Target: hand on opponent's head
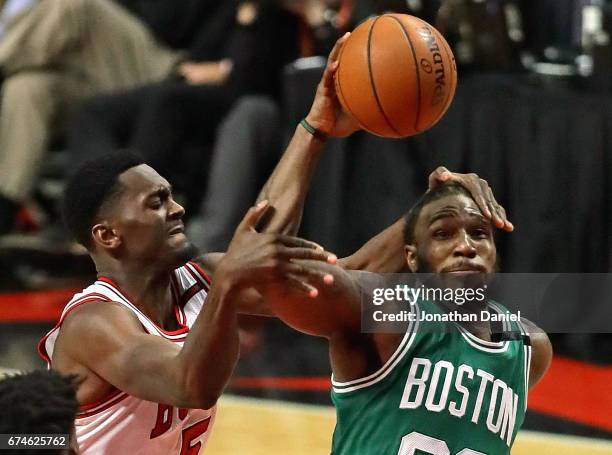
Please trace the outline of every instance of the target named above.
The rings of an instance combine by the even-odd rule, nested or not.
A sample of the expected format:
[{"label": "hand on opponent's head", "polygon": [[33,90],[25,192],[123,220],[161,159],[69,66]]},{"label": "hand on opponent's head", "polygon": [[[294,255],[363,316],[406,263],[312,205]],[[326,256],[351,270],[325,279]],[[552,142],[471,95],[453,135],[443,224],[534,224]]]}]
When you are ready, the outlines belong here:
[{"label": "hand on opponent's head", "polygon": [[429,191],[445,183],[454,182],[461,185],[467,189],[485,217],[490,219],[494,226],[509,232],[514,231],[514,226],[507,218],[505,209],[497,202],[487,181],[481,178],[476,173],[464,174],[451,172],[447,168],[440,166],[429,175]]},{"label": "hand on opponent's head", "polygon": [[306,118],[307,122],[322,133],[329,136],[338,137],[342,137],[347,136],[360,129],[359,125],[350,115],[343,111],[338,100],[334,80],[334,75],[338,68],[339,58],[342,47],[351,33],[347,33],[338,39],[328,58],[327,64],[321,80],[318,85],[313,103],[309,113]]}]

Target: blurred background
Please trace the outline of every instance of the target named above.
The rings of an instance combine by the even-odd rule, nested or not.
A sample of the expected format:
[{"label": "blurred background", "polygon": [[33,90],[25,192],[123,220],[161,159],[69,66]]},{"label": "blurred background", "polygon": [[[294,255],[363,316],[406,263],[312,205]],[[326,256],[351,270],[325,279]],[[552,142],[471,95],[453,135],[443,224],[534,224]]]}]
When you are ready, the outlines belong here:
[{"label": "blurred background", "polygon": [[[24,370],[44,367],[35,350],[36,343],[53,325],[70,296],[96,276],[88,255],[70,240],[62,225],[57,207],[65,178],[79,162],[109,150],[133,148],[173,184],[186,210],[189,236],[204,251],[223,251],[244,211],[252,204],[301,118],[307,114],[328,53],[337,38],[370,16],[390,11],[417,15],[439,28],[453,48],[459,71],[459,87],[448,113],[434,128],[412,139],[386,140],[361,132],[345,139],[329,141],[308,198],[300,235],[318,242],[341,256],[349,254],[408,210],[426,188],[427,175],[440,164],[456,172],[476,172],[490,184],[517,229],[513,234],[499,234],[498,243],[502,272],[612,273],[612,1],[602,0],[274,0],[244,1],[180,0],[2,0],[0,4],[0,67],[3,77],[0,110],[0,366]],[[241,334],[242,357],[229,392],[269,401],[230,401],[227,406],[238,414],[225,431],[250,431],[243,405],[256,415],[300,415],[309,422],[323,422],[304,434],[302,420],[278,430],[316,445],[303,453],[325,453],[333,420],[329,391],[330,372],[325,342],[292,332],[276,321],[245,317]],[[612,333],[551,334],[556,356],[548,376],[531,394],[525,428],[549,434],[588,437],[599,443],[534,434],[521,441],[514,453],[612,453],[605,440],[612,440]],[[247,453],[284,453],[263,436],[259,442],[249,441]],[[275,400],[325,406],[321,408],[290,407]],[[238,449],[218,447],[210,453],[235,453]],[[221,444],[223,436],[215,435],[212,444]]]}]

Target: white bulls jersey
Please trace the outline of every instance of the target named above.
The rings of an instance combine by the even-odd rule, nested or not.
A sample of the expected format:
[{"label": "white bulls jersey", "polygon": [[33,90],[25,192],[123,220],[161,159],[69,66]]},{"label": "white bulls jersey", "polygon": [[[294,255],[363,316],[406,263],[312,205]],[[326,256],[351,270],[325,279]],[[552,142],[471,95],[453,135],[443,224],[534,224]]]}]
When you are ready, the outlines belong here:
[{"label": "white bulls jersey", "polygon": [[[82,454],[177,455],[193,455],[202,453],[212,428],[216,407],[207,410],[191,409],[181,409],[136,398],[118,389],[97,402],[80,407],[75,422],[78,441]],[[182,346],[190,328],[201,310],[209,288],[210,280],[197,264],[191,262],[173,271],[172,286],[176,316],[181,327],[178,331],[169,332],[156,325],[131,302],[129,297],[110,279],[101,277],[93,284],[74,296],[64,309],[58,324],[39,342],[39,351],[50,367],[55,342],[61,329],[61,324],[69,312],[81,305],[94,301],[112,301],[123,305],[137,316],[145,331],[151,335],[163,337]]]}]

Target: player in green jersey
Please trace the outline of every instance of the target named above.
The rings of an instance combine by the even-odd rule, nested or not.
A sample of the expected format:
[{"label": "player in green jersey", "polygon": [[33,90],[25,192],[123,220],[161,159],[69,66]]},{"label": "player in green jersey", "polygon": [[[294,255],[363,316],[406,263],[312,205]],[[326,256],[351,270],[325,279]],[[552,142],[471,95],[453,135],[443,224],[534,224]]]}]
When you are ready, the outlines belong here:
[{"label": "player in green jersey", "polygon": [[[441,321],[405,323],[405,333],[362,333],[360,292],[376,274],[406,271],[433,273],[459,282],[481,274],[492,275],[496,270],[497,256],[493,232],[496,227],[511,231],[513,227],[485,181],[474,174],[456,174],[439,167],[430,177],[429,190],[404,217],[365,244],[358,252],[334,265],[316,265],[333,276],[334,284],[323,289],[317,299],[308,299],[288,289],[271,290],[267,295],[271,310],[289,325],[305,333],[327,338],[333,374],[332,398],[337,409],[337,425],[334,433],[332,455],[507,455],[522,423],[527,404],[528,389],[538,382],[550,364],[552,351],[547,335],[528,321],[504,323],[498,327],[486,320],[468,324]],[[330,136],[347,135],[356,129],[339,110],[333,83],[336,49],[332,52],[306,125]],[[310,143],[288,160],[286,155],[274,173],[286,177],[295,200],[303,201],[317,158],[312,151],[318,148]],[[452,301],[443,305],[422,299],[414,308],[415,314],[441,314],[458,309]],[[503,305],[485,302],[463,306],[463,311],[469,313],[507,314]],[[314,134],[315,142],[324,140],[322,134]],[[501,339],[495,339],[494,332],[501,332]]]}]

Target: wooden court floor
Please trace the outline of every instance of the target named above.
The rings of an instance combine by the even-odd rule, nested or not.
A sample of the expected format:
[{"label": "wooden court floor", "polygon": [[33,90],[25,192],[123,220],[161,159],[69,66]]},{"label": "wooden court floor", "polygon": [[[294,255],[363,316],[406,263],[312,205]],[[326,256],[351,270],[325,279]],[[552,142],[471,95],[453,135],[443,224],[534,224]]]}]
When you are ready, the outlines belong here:
[{"label": "wooden court floor", "polygon": [[[329,407],[304,405],[281,402],[224,396],[219,403],[217,419],[206,453],[210,455],[235,455],[239,454],[258,455],[329,455],[331,436],[335,420],[334,409]],[[584,438],[561,436],[525,431],[521,431],[512,451],[512,455],[612,455],[612,443]]]}]

